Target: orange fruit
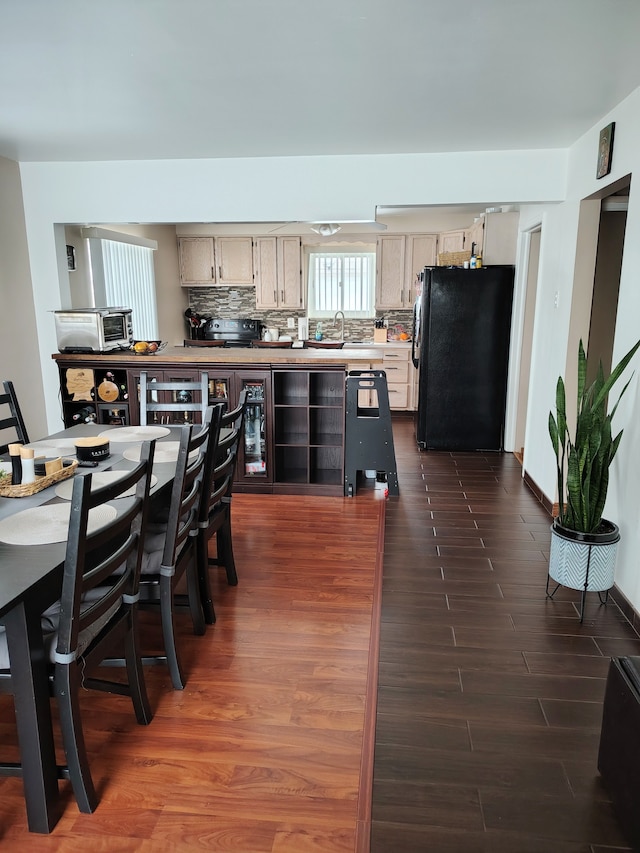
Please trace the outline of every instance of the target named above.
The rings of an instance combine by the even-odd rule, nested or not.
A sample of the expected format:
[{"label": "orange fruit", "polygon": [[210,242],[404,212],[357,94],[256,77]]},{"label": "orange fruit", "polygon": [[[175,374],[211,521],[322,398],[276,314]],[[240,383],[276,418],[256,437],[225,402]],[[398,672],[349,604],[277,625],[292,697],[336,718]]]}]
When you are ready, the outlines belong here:
[{"label": "orange fruit", "polygon": [[148,352],[149,348],[149,343],[142,341],[135,343],[133,348],[136,353],[144,353]]}]

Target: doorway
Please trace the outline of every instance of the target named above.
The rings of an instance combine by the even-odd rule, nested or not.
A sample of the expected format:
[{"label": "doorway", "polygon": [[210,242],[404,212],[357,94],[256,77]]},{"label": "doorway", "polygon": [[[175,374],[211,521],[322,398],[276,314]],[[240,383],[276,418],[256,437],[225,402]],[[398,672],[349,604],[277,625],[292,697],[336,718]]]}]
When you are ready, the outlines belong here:
[{"label": "doorway", "polygon": [[613,343],[615,331],[620,281],[630,186],[629,185],[602,200],[599,224],[587,353],[587,382],[591,383],[596,377],[599,363],[601,360],[605,376],[611,371]]},{"label": "doorway", "polygon": [[527,244],[525,249],[526,265],[526,289],[518,379],[518,393],[515,423],[513,451],[515,456],[523,465],[527,412],[529,378],[531,367],[531,357],[533,338],[534,317],[537,291],[541,238],[541,227],[539,226],[526,233]]}]

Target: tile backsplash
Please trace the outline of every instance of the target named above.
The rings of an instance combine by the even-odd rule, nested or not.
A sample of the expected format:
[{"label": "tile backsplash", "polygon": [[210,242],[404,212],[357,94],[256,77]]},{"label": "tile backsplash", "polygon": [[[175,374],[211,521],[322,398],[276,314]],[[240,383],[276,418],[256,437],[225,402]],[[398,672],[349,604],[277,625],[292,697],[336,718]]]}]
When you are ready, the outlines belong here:
[{"label": "tile backsplash", "polygon": [[[255,287],[241,287],[189,288],[190,308],[202,317],[232,318],[244,317],[257,319],[266,326],[279,328],[282,334],[290,334],[297,339],[297,318],[306,316],[306,311],[282,310],[257,310],[256,303]],[[344,328],[345,340],[360,341],[373,341],[374,320],[358,320],[346,318]],[[412,330],[412,311],[389,311],[382,313],[378,312],[376,316],[387,320],[390,330],[398,324],[410,335]],[[331,320],[321,320],[324,339],[338,340],[340,336],[340,321],[335,323]],[[309,321],[309,337],[315,336],[316,323],[313,319]],[[294,329],[287,328],[287,321],[291,317],[295,319]]]}]

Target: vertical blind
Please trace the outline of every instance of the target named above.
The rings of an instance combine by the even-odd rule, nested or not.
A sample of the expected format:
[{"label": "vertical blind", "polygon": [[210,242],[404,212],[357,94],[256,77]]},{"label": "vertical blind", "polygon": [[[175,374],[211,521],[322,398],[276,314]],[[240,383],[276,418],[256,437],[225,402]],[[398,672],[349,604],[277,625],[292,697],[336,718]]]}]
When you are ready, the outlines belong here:
[{"label": "vertical blind", "polygon": [[134,337],[139,340],[149,340],[158,339],[158,327],[153,259],[153,249],[106,239],[102,239],[100,243],[103,266],[106,297],[110,306],[128,307],[132,309],[132,321]]}]

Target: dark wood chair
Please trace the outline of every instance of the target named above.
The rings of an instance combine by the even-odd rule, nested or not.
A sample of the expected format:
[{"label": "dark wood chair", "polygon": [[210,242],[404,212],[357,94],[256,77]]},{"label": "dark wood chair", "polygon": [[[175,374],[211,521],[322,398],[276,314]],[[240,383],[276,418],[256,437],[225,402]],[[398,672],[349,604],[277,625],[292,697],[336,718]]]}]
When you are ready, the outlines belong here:
[{"label": "dark wood chair", "polygon": [[165,510],[154,517],[148,526],[140,580],[140,608],[160,609],[164,650],[164,655],[144,656],[143,663],[167,662],[174,689],[184,689],[185,680],[177,650],[175,621],[176,611],[183,606],[183,598],[176,592],[180,579],[185,578],[187,591],[186,598],[195,634],[204,634],[206,626],[201,598],[197,558],[197,537],[199,512],[204,480],[205,467],[211,454],[216,455],[222,405],[207,408],[203,425],[182,426],[180,444],[170,501]]},{"label": "dark wood chair", "polygon": [[208,386],[209,380],[207,371],[202,373],[199,380],[192,380],[160,381],[150,380],[147,371],[140,371],[140,425],[147,425],[151,413],[157,415],[170,417],[172,413],[182,413],[186,416],[185,423],[193,421],[193,415],[199,414],[202,421],[208,406]]},{"label": "dark wood chair", "polygon": [[[50,682],[58,704],[62,737],[67,764],[59,769],[60,777],[70,779],[80,810],[89,813],[97,807],[98,799],[92,780],[81,720],[79,696],[85,688],[130,696],[138,723],[145,725],[151,721],[152,715],[146,692],[138,638],[138,589],[149,500],[154,442],[144,442],[139,464],[116,482],[92,491],[92,474],[74,480],[61,599],[43,614],[42,627],[47,651],[51,659]],[[100,676],[99,666],[114,650],[121,654],[124,647],[127,681],[112,681]],[[0,692],[12,693],[6,636],[2,630],[0,637]],[[115,517],[95,530],[91,528],[90,510],[109,503],[116,511]],[[0,770],[1,775],[22,775],[19,765],[2,764]],[[132,488],[135,495],[115,501]],[[102,713],[109,714],[106,705]]]},{"label": "dark wood chair", "polygon": [[12,382],[6,379],[2,382],[4,391],[0,395],[0,435],[6,430],[13,430],[16,438],[12,438],[6,442],[0,443],[0,454],[5,454],[8,450],[8,444],[13,443],[20,443],[27,444],[29,441],[27,430],[21,412],[17,397]]},{"label": "dark wood chair", "polygon": [[[217,451],[212,467],[205,475],[205,484],[200,509],[198,525],[198,574],[205,621],[210,625],[216,621],[208,567],[212,565],[224,567],[228,584],[237,586],[238,580],[233,551],[231,513],[233,484],[236,470],[239,445],[243,435],[247,393],[245,388],[240,394],[236,408],[225,413],[221,419],[221,427],[224,431],[219,440]],[[216,535],[216,557],[208,557],[209,542]]]}]

